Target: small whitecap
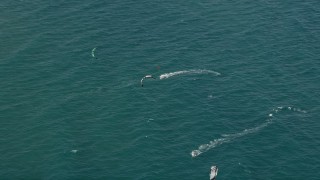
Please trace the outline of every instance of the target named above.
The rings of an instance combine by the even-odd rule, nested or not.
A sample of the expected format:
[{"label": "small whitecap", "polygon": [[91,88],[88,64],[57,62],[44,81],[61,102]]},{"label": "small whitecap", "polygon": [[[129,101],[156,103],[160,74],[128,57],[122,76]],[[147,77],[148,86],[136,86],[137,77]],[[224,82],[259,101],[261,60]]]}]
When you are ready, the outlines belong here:
[{"label": "small whitecap", "polygon": [[229,137],[231,135],[229,134],[223,134],[220,136],[225,137]]},{"label": "small whitecap", "polygon": [[149,122],[150,122],[154,120],[153,118],[150,118],[146,121]]},{"label": "small whitecap", "polygon": [[77,153],[79,151],[77,150],[71,150],[71,153]]},{"label": "small whitecap", "polygon": [[274,115],[270,113],[269,116],[270,117],[272,117]]}]

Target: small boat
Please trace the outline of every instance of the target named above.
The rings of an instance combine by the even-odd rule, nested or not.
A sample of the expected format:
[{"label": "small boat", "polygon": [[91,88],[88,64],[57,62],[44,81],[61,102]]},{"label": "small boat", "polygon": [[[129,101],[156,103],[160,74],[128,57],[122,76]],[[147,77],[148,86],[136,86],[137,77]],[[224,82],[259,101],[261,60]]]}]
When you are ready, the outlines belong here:
[{"label": "small boat", "polygon": [[218,167],[216,166],[212,166],[211,169],[210,176],[210,180],[215,180],[218,173]]}]

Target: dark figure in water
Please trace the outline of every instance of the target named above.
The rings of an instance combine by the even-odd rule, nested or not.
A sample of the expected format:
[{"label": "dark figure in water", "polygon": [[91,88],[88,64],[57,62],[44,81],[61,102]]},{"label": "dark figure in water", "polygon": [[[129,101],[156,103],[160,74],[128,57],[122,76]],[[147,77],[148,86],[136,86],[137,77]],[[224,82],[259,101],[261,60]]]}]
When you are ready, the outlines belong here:
[{"label": "dark figure in water", "polygon": [[143,80],[149,78],[156,79],[151,75],[147,75],[141,79],[141,87],[143,87]]}]

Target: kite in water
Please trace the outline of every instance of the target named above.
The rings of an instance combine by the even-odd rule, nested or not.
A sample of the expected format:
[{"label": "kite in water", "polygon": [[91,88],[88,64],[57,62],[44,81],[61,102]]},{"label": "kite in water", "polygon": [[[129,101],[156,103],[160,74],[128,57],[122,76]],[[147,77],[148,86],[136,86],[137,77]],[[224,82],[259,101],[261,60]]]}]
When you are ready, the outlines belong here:
[{"label": "kite in water", "polygon": [[143,80],[149,78],[156,79],[151,75],[147,75],[141,79],[141,87],[143,87]]},{"label": "kite in water", "polygon": [[94,55],[96,48],[93,48],[92,51],[91,56],[92,54],[93,59],[95,57],[95,53]]}]

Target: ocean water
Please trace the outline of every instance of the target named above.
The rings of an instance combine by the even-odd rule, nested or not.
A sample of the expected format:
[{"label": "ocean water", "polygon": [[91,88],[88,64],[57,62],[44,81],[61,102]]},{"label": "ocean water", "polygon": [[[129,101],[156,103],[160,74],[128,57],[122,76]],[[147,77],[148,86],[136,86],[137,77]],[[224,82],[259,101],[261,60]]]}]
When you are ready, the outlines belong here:
[{"label": "ocean water", "polygon": [[[318,1],[287,0],[227,1],[220,0],[152,1],[103,1],[21,0],[17,1],[1,0],[0,5],[0,116],[0,179],[132,179],[136,180],[165,179],[208,179],[211,165],[217,165],[219,169],[217,180],[311,179],[320,179],[320,115],[320,5]],[[152,74],[156,79],[145,79],[143,88],[139,81],[147,74]]]}]

